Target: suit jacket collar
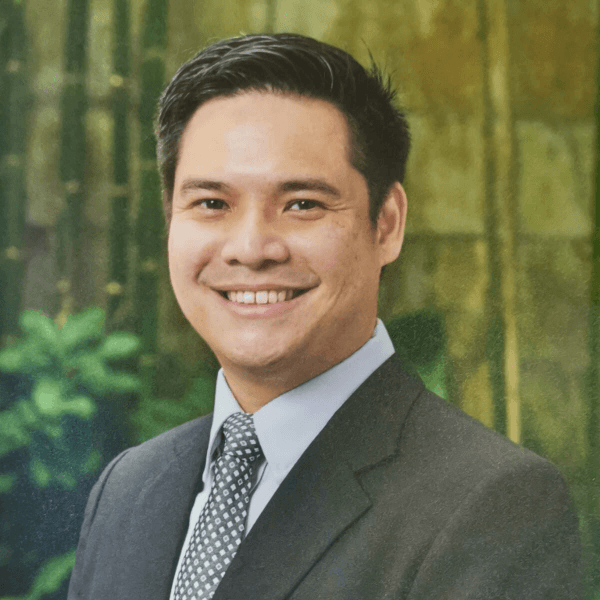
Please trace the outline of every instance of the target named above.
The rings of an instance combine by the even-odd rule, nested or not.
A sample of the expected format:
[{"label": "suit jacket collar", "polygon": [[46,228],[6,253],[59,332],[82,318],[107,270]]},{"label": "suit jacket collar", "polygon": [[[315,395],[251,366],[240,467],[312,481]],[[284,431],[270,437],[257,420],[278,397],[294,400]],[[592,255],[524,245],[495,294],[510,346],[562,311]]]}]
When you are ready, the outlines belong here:
[{"label": "suit jacket collar", "polygon": [[356,474],[381,462],[396,452],[401,429],[412,404],[424,388],[423,384],[402,371],[398,360],[393,356],[370,376],[339,410],[290,472],[240,547],[212,600],[259,598],[263,600],[280,600],[288,596],[305,574],[341,533],[366,512],[372,504]]}]

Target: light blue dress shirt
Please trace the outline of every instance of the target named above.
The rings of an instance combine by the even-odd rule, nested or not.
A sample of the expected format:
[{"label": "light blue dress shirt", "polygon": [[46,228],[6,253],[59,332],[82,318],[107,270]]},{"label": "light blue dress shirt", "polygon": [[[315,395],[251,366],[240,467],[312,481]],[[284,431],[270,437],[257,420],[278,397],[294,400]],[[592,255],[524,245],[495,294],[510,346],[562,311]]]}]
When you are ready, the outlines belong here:
[{"label": "light blue dress shirt", "polygon": [[[373,335],[360,349],[343,361],[325,372],[272,400],[253,414],[257,435],[266,460],[258,473],[258,482],[250,501],[245,535],[251,529],[265,507],[293,466],[335,413],[360,385],[382,364],[394,353],[394,347],[383,323],[379,319]],[[180,556],[171,592],[171,600],[174,598],[174,589],[181,564],[197,521],[208,499],[212,483],[212,467],[213,456],[221,441],[221,428],[226,419],[236,412],[242,412],[226,381],[222,369],[218,373],[215,397],[215,404],[206,462],[202,478],[203,490],[197,496],[190,515],[188,530]]]}]

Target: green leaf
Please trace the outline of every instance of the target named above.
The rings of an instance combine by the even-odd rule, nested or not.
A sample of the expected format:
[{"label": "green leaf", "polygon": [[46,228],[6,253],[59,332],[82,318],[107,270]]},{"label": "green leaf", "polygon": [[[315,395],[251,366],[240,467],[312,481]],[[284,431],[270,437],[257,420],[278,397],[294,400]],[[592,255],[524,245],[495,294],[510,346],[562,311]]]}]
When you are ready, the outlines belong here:
[{"label": "green leaf", "polygon": [[443,398],[448,398],[446,386],[446,363],[444,355],[440,354],[436,359],[418,370],[421,378],[427,389],[435,393]]},{"label": "green leaf", "polygon": [[21,342],[16,346],[9,346],[0,352],[0,370],[5,372],[35,374],[48,369],[55,362],[55,358],[58,353],[58,346],[54,345],[49,345],[44,342],[40,343],[40,338],[29,338]]},{"label": "green leaf", "polygon": [[91,418],[96,413],[96,407],[93,401],[89,397],[81,395],[65,402],[65,412],[86,420]]},{"label": "green leaf", "polygon": [[63,429],[60,425],[52,424],[46,424],[44,427],[44,431],[50,438],[57,439],[63,436]]},{"label": "green leaf", "polygon": [[55,476],[56,481],[58,482],[63,489],[73,491],[77,486],[77,479],[72,475],[66,471],[62,471]]},{"label": "green leaf", "polygon": [[34,338],[44,342],[48,345],[58,345],[58,327],[52,319],[40,311],[34,310],[28,310],[22,312],[19,318],[19,324],[24,333]]},{"label": "green leaf", "polygon": [[93,473],[99,469],[100,465],[100,452],[94,449],[90,452],[86,461],[83,468],[85,473]]},{"label": "green leaf", "polygon": [[109,384],[109,373],[100,357],[95,354],[87,353],[79,357],[73,362],[73,366],[79,371],[79,377],[82,383],[92,391],[96,393],[103,394],[107,391]]},{"label": "green leaf", "polygon": [[25,426],[17,406],[0,413],[0,457],[17,448],[27,445],[31,440],[31,436]]},{"label": "green leaf", "polygon": [[20,372],[26,364],[26,354],[24,346],[20,345],[15,347],[8,347],[0,352],[0,371],[11,373]]},{"label": "green leaf", "polygon": [[29,593],[24,600],[38,600],[47,594],[55,592],[59,589],[62,584],[70,575],[75,563],[75,552],[74,550],[66,554],[52,558],[44,565],[36,577]]},{"label": "green leaf", "polygon": [[41,426],[41,420],[36,413],[33,408],[29,401],[25,400],[20,400],[15,406],[15,408],[18,412],[21,418],[23,423],[30,429],[39,429]]},{"label": "green leaf", "polygon": [[108,383],[110,390],[116,393],[134,393],[139,391],[141,386],[140,380],[137,376],[124,373],[114,373],[109,375]]},{"label": "green leaf", "polygon": [[51,480],[51,473],[47,467],[41,461],[33,459],[30,464],[30,477],[33,479],[34,483],[40,487],[47,487]]},{"label": "green leaf", "polygon": [[138,337],[132,334],[124,332],[115,332],[106,338],[99,350],[99,354],[106,360],[117,360],[127,358],[136,354],[140,348],[140,341]]},{"label": "green leaf", "polygon": [[64,411],[61,389],[61,384],[56,380],[48,378],[42,378],[37,383],[34,388],[32,395],[33,399],[35,405],[42,414],[51,417],[59,417]]},{"label": "green leaf", "polygon": [[103,332],[105,317],[104,311],[100,308],[91,308],[77,315],[69,315],[61,331],[61,340],[66,350],[72,349],[80,343],[100,338]]},{"label": "green leaf", "polygon": [[4,494],[10,492],[17,479],[16,475],[12,474],[0,474],[0,494]]}]

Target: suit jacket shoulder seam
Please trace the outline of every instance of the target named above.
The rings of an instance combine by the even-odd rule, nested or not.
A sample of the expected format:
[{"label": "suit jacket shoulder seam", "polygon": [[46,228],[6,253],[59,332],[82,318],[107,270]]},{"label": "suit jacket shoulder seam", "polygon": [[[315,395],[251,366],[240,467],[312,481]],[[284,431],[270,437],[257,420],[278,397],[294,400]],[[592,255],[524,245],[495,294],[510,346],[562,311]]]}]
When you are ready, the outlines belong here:
[{"label": "suit jacket shoulder seam", "polygon": [[100,501],[102,495],[109,478],[112,473],[114,469],[124,456],[129,452],[130,448],[120,453],[107,467],[104,476],[100,486],[90,519],[90,525],[94,521]]}]

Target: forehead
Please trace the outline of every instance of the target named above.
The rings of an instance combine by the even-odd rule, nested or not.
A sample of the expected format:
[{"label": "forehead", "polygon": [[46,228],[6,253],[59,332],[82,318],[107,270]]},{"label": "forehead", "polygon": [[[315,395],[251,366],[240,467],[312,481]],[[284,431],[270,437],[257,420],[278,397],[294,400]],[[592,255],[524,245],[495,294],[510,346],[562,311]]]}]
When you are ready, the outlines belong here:
[{"label": "forehead", "polygon": [[322,175],[343,176],[343,172],[350,168],[350,135],[346,119],[339,109],[327,101],[287,94],[267,92],[250,92],[231,97],[212,99],[198,108],[186,126],[181,140],[176,179],[202,171],[226,171],[231,169],[238,173],[285,171],[320,171]]}]

